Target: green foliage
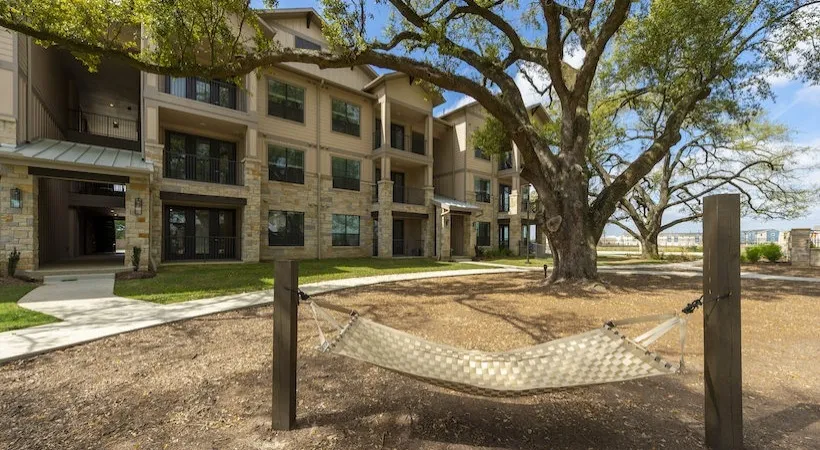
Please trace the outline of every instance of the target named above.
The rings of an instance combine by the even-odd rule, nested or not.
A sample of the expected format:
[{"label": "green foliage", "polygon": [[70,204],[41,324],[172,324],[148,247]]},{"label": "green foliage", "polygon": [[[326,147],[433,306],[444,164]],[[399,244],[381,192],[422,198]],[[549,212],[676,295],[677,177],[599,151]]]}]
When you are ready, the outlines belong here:
[{"label": "green foliage", "polygon": [[20,258],[20,253],[15,246],[13,250],[8,257],[8,266],[7,268],[8,272],[8,276],[12,277],[15,276],[16,271]]},{"label": "green foliage", "polygon": [[485,155],[501,155],[512,150],[512,142],[509,133],[498,119],[489,115],[483,125],[474,131],[471,136],[472,142],[472,147],[481,149]]},{"label": "green foliage", "polygon": [[770,262],[776,262],[780,260],[783,256],[783,252],[781,248],[778,244],[771,242],[762,244],[759,245],[761,252],[762,256]]},{"label": "green foliage", "polygon": [[139,270],[141,255],[142,251],[141,247],[137,246],[134,246],[132,252],[131,261],[133,268],[135,272]]},{"label": "green foliage", "polygon": [[760,259],[762,255],[762,249],[758,246],[750,246],[746,248],[745,253],[746,260],[751,263],[757,263]]}]

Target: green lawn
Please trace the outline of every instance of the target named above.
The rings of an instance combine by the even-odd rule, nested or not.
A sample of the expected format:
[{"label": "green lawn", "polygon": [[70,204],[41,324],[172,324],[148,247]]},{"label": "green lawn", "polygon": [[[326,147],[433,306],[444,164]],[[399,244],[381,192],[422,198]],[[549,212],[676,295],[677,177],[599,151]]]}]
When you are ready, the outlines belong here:
[{"label": "green lawn", "polygon": [[[117,280],[115,286],[115,295],[163,304],[167,304],[232,294],[270,289],[273,285],[274,263],[268,262],[247,264],[213,264],[173,265],[161,267],[156,276],[149,279]],[[347,278],[399,273],[473,269],[487,268],[465,263],[440,262],[428,259],[396,259],[353,258],[345,259],[304,260],[300,262],[300,284],[320,281]]]},{"label": "green lawn", "polygon": [[59,321],[57,319],[48,315],[22,308],[16,304],[17,301],[30,291],[38,286],[34,284],[22,283],[18,284],[0,284],[0,332],[9,331],[34,326],[46,324]]}]

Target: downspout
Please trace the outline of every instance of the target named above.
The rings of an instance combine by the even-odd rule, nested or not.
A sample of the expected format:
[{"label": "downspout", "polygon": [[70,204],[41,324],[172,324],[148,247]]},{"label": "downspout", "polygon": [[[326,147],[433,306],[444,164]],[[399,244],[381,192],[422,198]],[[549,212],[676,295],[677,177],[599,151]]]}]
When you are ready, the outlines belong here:
[{"label": "downspout", "polygon": [[321,212],[321,156],[321,129],[320,127],[321,121],[320,100],[321,90],[324,86],[325,80],[323,79],[317,84],[316,99],[316,112],[315,116],[316,122],[316,163],[317,185],[316,221],[316,258],[321,259],[322,255],[321,251],[322,245],[321,241],[323,237],[321,231],[321,225],[322,221]]}]

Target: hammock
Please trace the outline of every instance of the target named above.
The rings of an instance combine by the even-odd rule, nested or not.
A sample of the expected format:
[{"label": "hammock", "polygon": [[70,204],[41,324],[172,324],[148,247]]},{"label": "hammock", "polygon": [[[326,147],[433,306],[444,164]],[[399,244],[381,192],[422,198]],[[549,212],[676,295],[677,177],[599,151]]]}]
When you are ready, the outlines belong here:
[{"label": "hammock", "polygon": [[[514,397],[539,394],[557,389],[616,382],[676,373],[684,364],[672,365],[645,348],[676,327],[680,330],[681,355],[685,339],[686,319],[676,314],[655,315],[608,322],[602,328],[536,345],[502,352],[486,352],[467,350],[432,342],[363,318],[354,312],[313,300],[310,305],[318,324],[322,352],[346,356],[434,385],[468,394],[492,397]],[[659,325],[634,339],[626,338],[616,327],[620,325],[662,321]],[[327,339],[319,323],[319,315],[335,326],[339,334],[331,340]],[[336,322],[323,308],[350,313],[349,321],[343,326]]]}]

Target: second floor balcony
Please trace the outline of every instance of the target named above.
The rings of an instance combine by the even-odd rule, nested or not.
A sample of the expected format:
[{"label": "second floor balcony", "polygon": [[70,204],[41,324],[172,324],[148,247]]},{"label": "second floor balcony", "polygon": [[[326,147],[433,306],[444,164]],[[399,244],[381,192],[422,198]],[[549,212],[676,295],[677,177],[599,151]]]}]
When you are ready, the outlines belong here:
[{"label": "second floor balcony", "polygon": [[188,154],[177,154],[166,152],[165,157],[165,177],[175,179],[229,185],[241,185],[243,167],[241,162],[226,158],[218,158]]},{"label": "second floor balcony", "polygon": [[[394,185],[393,190],[392,199],[394,203],[417,205],[425,205],[425,190],[422,188],[418,188]],[[377,184],[373,192],[372,203],[378,203],[379,199],[379,189]]]},{"label": "second floor balcony", "polygon": [[159,82],[159,91],[175,96],[247,113],[247,97],[245,91],[232,83],[218,80],[208,80],[197,77],[179,77],[161,76]]}]

